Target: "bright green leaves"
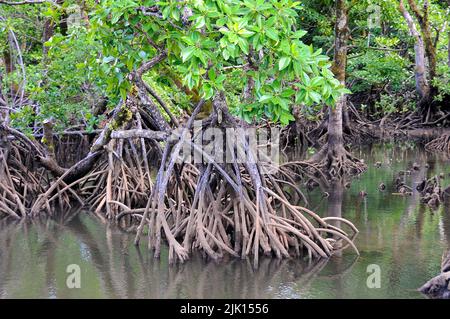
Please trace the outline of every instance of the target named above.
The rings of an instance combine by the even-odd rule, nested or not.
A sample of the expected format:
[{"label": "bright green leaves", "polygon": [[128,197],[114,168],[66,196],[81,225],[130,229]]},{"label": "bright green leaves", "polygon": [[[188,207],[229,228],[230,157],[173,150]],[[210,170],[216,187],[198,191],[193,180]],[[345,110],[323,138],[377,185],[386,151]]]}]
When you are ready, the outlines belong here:
[{"label": "bright green leaves", "polygon": [[283,87],[282,83],[278,80],[274,80],[272,83],[263,85],[260,91],[263,92],[259,97],[258,102],[262,107],[264,111],[264,115],[271,120],[280,122],[283,125],[285,125],[295,118],[291,115],[291,110],[290,105],[292,104],[292,100],[295,94],[295,90],[289,86]]},{"label": "bright green leaves", "polygon": [[274,97],[271,95],[265,94],[267,95],[262,95],[259,99],[259,103],[264,103],[272,99]]},{"label": "bright green leaves", "polygon": [[265,30],[265,35],[271,39],[275,41],[279,41],[279,34],[277,30],[273,28],[269,28]]},{"label": "bright green leaves", "polygon": [[246,39],[239,37],[238,40],[238,44],[243,53],[246,55],[249,53],[249,44]]},{"label": "bright green leaves", "polygon": [[103,5],[107,5],[110,10],[110,23],[112,24],[116,24],[123,16],[126,20],[126,18],[129,17],[129,13],[137,7],[138,5],[135,1],[131,0],[123,0],[119,1],[111,1],[111,2],[107,4],[106,3]]},{"label": "bright green leaves", "polygon": [[208,74],[207,79],[205,79],[201,87],[201,95],[203,99],[207,100],[213,97],[215,91],[222,91],[225,89],[224,88],[223,84],[226,78],[226,76],[222,74],[220,75],[216,74],[216,72],[213,67],[208,71],[207,76]]},{"label": "bright green leaves", "polygon": [[[223,48],[226,53],[222,55],[226,61],[231,57],[238,57],[241,52],[246,56],[249,52],[249,48],[250,44],[248,39],[256,33],[251,31],[246,28],[248,23],[246,19],[235,18],[235,22],[230,21],[226,23],[226,26],[221,27],[218,31],[225,36],[220,40],[220,47]],[[242,51],[237,50],[236,52],[236,48],[238,48]]]},{"label": "bright green leaves", "polygon": [[299,39],[303,37],[305,34],[306,36],[307,31],[303,30],[299,30],[295,32],[289,37],[292,39]]},{"label": "bright green leaves", "polygon": [[193,23],[193,28],[196,29],[200,29],[204,27],[206,23],[205,17],[203,16],[198,16],[195,20],[194,25]]},{"label": "bright green leaves", "polygon": [[[324,103],[331,105],[339,93],[339,85],[330,74],[328,58],[301,41],[307,32],[296,27],[299,9],[299,2],[288,0],[190,0],[182,1],[168,0],[160,2],[148,1],[137,1],[138,7],[132,7],[133,0],[128,0],[122,13],[115,13],[121,5],[113,4],[113,0],[108,0],[107,14],[101,17],[101,29],[110,32],[102,42],[105,47],[103,51],[105,57],[115,57],[110,61],[105,61],[116,79],[114,84],[122,94],[126,89],[126,72],[136,69],[138,65],[154,56],[157,52],[149,43],[149,39],[158,45],[166,48],[168,56],[164,63],[189,90],[195,90],[205,99],[211,99],[217,91],[225,91],[229,100],[233,102],[238,114],[248,121],[263,117],[285,124],[294,119],[291,113],[292,105],[318,106]],[[140,12],[140,5],[149,6],[157,4],[160,16],[146,15]],[[256,83],[247,93],[245,103],[241,99],[250,79]],[[111,24],[111,16],[117,17],[117,23]]]},{"label": "bright green leaves", "polygon": [[182,61],[185,62],[187,61],[193,56],[196,49],[195,47],[186,47],[182,49],[181,52]]},{"label": "bright green leaves", "polygon": [[289,57],[287,57],[283,56],[279,61],[279,67],[278,67],[280,71],[286,68],[291,62],[291,58]]}]

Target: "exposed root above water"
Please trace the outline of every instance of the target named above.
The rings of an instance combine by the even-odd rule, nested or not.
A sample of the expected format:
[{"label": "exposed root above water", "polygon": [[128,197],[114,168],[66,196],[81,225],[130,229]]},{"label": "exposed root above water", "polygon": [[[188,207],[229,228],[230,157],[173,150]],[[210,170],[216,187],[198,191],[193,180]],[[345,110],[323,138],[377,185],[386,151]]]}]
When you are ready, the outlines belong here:
[{"label": "exposed root above water", "polygon": [[423,180],[418,186],[417,184],[417,189],[420,193],[421,197],[421,202],[427,204],[430,208],[435,209],[439,207],[443,203],[444,199],[444,192],[441,186],[441,180],[440,176],[434,176],[427,180]]},{"label": "exposed root above water", "polygon": [[[202,100],[184,128],[174,132],[175,140],[167,139],[167,132],[152,131],[151,122],[145,120],[146,113],[136,105],[119,106],[105,129],[94,142],[86,158],[68,168],[60,167],[56,161],[52,169],[40,163],[36,166],[32,159],[17,158],[17,149],[27,147],[19,154],[34,154],[42,151],[41,157],[46,157],[45,147],[39,146],[34,141],[16,142],[9,152],[8,159],[4,157],[0,173],[12,177],[1,183],[2,191],[1,212],[15,218],[52,214],[59,203],[60,208],[68,207],[74,199],[82,205],[94,208],[96,213],[117,221],[140,221],[136,236],[136,244],[145,232],[148,237],[148,245],[159,257],[161,246],[165,242],[169,243],[169,261],[185,261],[193,250],[198,250],[211,259],[218,260],[226,254],[244,258],[251,255],[256,267],[261,254],[283,258],[308,254],[310,258],[330,257],[335,251],[350,247],[357,251],[352,241],[357,232],[353,224],[344,219],[338,218],[349,229],[348,233],[330,223],[329,219],[320,217],[310,210],[298,205],[299,201],[307,202],[293,177],[294,173],[289,166],[281,166],[278,171],[269,163],[260,163],[244,134],[234,136],[235,144],[225,143],[233,160],[223,163],[214,159],[195,141],[196,135],[188,138],[188,133],[192,133],[192,124],[202,105]],[[228,128],[244,128],[241,122],[229,114],[223,98],[214,103],[215,111],[203,124],[200,134],[211,127],[224,131]],[[203,163],[180,161],[182,147],[186,144],[203,157]],[[161,164],[155,182],[152,177],[151,164],[160,160]],[[165,141],[164,152],[160,151],[160,140]],[[246,161],[240,161],[244,152]],[[33,164],[22,167],[28,161]]]},{"label": "exposed root above water", "polygon": [[448,251],[443,254],[442,258],[441,267],[441,274],[431,279],[421,287],[419,289],[420,292],[432,298],[443,299],[450,299],[450,288],[449,284],[450,280],[450,251]]},{"label": "exposed root above water", "polygon": [[[330,257],[336,249],[351,246],[357,251],[350,238],[358,232],[350,222],[342,219],[343,223],[349,226],[352,232],[351,236],[328,223],[326,218],[321,218],[311,211],[302,207],[290,204],[286,196],[286,186],[296,192],[300,192],[294,184],[281,176],[289,176],[290,172],[282,171],[277,175],[265,174],[267,167],[256,161],[256,157],[242,135],[234,136],[248,157],[249,161],[239,162],[240,155],[238,147],[228,149],[234,160],[229,163],[219,163],[205,153],[190,139],[186,139],[186,134],[192,124],[194,113],[186,127],[180,134],[179,140],[172,144],[167,144],[152,195],[149,199],[135,239],[138,244],[145,227],[148,232],[148,246],[159,256],[163,234],[169,245],[169,261],[186,260],[193,249],[199,249],[207,256],[213,259],[219,259],[225,254],[243,257],[252,256],[256,267],[260,254],[271,255],[281,258],[300,255],[306,251],[310,257]],[[216,111],[209,120],[207,127],[213,126],[222,130],[240,125],[218,101],[215,107]],[[192,145],[193,149],[202,155],[206,163],[197,165],[176,163],[184,143]]]},{"label": "exposed root above water", "polygon": [[355,157],[342,146],[337,146],[331,147],[327,144],[306,162],[308,169],[312,169],[323,172],[327,179],[334,179],[347,176],[355,176],[364,172],[367,168],[365,163]]},{"label": "exposed root above water", "polygon": [[435,139],[434,139],[425,145],[426,149],[432,151],[436,151],[445,152],[449,154],[450,154],[450,134],[447,134]]}]

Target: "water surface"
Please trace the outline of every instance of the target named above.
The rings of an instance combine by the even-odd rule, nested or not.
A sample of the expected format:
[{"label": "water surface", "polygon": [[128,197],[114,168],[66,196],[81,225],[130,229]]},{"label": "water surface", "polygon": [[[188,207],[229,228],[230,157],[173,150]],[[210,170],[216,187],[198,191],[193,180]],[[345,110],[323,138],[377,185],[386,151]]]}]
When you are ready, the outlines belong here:
[{"label": "water surface", "polygon": [[[342,216],[352,221],[361,230],[355,242],[361,254],[358,258],[350,249],[327,260],[313,261],[263,259],[258,270],[253,270],[250,262],[231,258],[220,263],[206,262],[197,255],[183,265],[169,266],[167,262],[167,250],[163,249],[159,260],[155,260],[142,244],[138,249],[133,244],[133,235],[86,213],[73,214],[53,220],[22,221],[18,223],[0,222],[0,298],[424,298],[416,289],[439,272],[441,254],[450,246],[450,204],[443,205],[434,211],[419,203],[419,197],[416,191],[412,196],[400,196],[393,193],[392,185],[397,171],[411,168],[413,163],[419,164],[421,168],[406,177],[407,184],[411,185],[438,172],[445,172],[444,185],[450,185],[450,160],[437,154],[427,153],[412,145],[393,145],[385,144],[361,149],[358,154],[368,165],[368,171],[353,182],[348,189],[335,186],[328,190],[316,189],[306,193],[312,209],[324,216]],[[81,271],[81,288],[68,289],[66,285],[67,267],[71,264],[79,264]],[[381,271],[381,288],[369,288],[366,283],[368,275],[367,266],[377,264]],[[378,191],[378,185],[382,182],[388,186],[385,192]],[[374,162],[381,162],[381,168],[374,167]],[[361,191],[368,192],[366,197],[359,196]],[[331,196],[323,197],[323,191],[327,191]]]}]

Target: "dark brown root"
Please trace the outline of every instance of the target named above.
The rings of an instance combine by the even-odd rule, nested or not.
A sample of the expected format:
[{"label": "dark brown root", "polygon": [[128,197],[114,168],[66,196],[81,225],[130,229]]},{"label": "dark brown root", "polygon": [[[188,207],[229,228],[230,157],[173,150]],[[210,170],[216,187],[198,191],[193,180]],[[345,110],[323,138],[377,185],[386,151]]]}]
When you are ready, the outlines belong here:
[{"label": "dark brown root", "polygon": [[[23,218],[30,215],[30,212],[36,198],[50,187],[53,175],[42,167],[36,165],[35,158],[40,155],[29,144],[19,140],[11,140],[7,147],[0,148],[0,216],[5,215],[16,219]],[[56,207],[70,207],[72,202],[71,197],[66,194],[59,194],[54,198],[58,200],[51,205],[46,201],[41,209],[49,215],[52,215]],[[65,187],[64,182],[58,187]]]},{"label": "dark brown root", "polygon": [[[41,205],[45,202],[52,202],[57,199],[58,194],[63,193],[75,192],[83,205],[95,208],[94,212],[98,214],[102,213],[107,219],[116,219],[128,216],[126,220],[130,222],[133,218],[141,218],[137,214],[143,211],[134,207],[142,207],[147,201],[153,185],[151,166],[149,162],[158,160],[159,146],[156,141],[142,138],[137,138],[115,133],[120,131],[115,131],[110,133],[111,138],[108,143],[103,146],[102,154],[97,161],[93,168],[81,177],[65,186],[61,186],[64,182],[65,177],[75,165],[56,180],[52,184],[33,206],[33,211],[39,213]],[[141,110],[131,106],[130,117],[126,122],[126,128],[135,128],[138,132],[148,128],[149,124],[142,119]],[[58,187],[58,193],[54,193]]]}]

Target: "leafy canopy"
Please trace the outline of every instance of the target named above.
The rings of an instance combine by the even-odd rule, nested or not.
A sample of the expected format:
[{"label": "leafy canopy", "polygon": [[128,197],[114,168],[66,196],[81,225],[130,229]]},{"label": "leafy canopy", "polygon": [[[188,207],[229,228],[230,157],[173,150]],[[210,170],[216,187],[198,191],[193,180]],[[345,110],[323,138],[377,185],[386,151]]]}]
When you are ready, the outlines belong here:
[{"label": "leafy canopy", "polygon": [[[158,47],[167,52],[167,59],[156,66],[156,73],[166,74],[175,91],[177,80],[191,91],[197,91],[203,99],[211,99],[218,90],[225,91],[234,112],[249,121],[263,117],[286,124],[293,119],[292,105],[299,104],[310,110],[323,103],[332,106],[335,100],[346,91],[331,73],[329,58],[302,41],[305,31],[296,29],[296,20],[301,12],[300,3],[292,0],[213,0],[162,1],[102,0],[91,17],[92,25],[90,29],[92,37],[101,43],[103,57],[98,61],[104,77],[108,79],[108,89],[110,93],[125,97],[132,85],[127,74],[136,69],[144,62],[158,54]],[[245,90],[250,91],[250,98],[243,99]]]}]

